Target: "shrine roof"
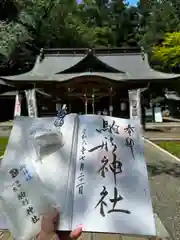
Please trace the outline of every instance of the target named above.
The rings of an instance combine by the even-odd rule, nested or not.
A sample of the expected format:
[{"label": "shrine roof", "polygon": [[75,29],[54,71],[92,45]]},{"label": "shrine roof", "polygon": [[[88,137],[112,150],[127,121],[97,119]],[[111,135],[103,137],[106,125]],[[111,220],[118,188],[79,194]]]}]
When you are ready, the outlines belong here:
[{"label": "shrine roof", "polygon": [[8,85],[4,80],[0,78],[0,86],[8,86]]},{"label": "shrine roof", "polygon": [[[63,82],[77,77],[86,76],[98,76],[110,79],[110,80],[119,81],[145,80],[168,79],[179,78],[180,74],[169,74],[160,72],[155,70],[150,67],[147,54],[136,48],[115,48],[89,49],[83,48],[85,49],[42,49],[36,60],[35,64],[32,70],[26,73],[18,75],[2,77],[6,82],[6,80],[13,81],[25,81],[29,82],[50,81]],[[100,71],[97,69],[93,69],[95,64],[99,66]]]},{"label": "shrine roof", "polygon": [[[3,97],[6,96],[13,96],[11,97],[16,96],[17,93],[17,91],[5,91],[7,92],[0,93],[0,97],[3,96]],[[51,95],[47,93],[42,90],[39,89],[35,89],[35,90],[37,93],[46,97],[51,97]],[[22,91],[18,91],[20,94],[21,92]]]},{"label": "shrine roof", "polygon": [[8,84],[1,78],[0,79],[0,93],[2,93],[6,91],[12,90],[14,88],[12,86]]}]

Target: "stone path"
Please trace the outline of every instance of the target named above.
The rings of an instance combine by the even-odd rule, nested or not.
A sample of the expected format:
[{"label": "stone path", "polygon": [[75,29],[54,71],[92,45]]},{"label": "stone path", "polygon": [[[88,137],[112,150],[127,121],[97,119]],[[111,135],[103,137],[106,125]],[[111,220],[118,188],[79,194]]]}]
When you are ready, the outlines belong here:
[{"label": "stone path", "polygon": [[154,210],[158,215],[164,225],[170,234],[173,240],[180,240],[180,181],[180,162],[175,161],[174,159],[164,153],[159,151],[158,149],[147,143],[145,143],[145,157],[147,161],[150,183],[151,194],[153,203]]},{"label": "stone path", "polygon": [[150,122],[146,123],[146,128],[149,129],[155,129],[161,127],[159,128],[168,127],[166,128],[171,127],[169,128],[176,127],[180,127],[180,121],[176,122],[166,122],[158,123]]},{"label": "stone path", "polygon": [[[141,237],[125,236],[121,236],[117,234],[102,234],[90,233],[86,233],[82,235],[79,239],[80,240],[151,240],[150,238]],[[152,240],[159,240],[161,239],[153,238]]]},{"label": "stone path", "polygon": [[166,133],[168,132],[152,131],[147,131],[143,133],[144,137],[150,140],[166,140],[164,139],[169,140],[176,140],[180,141],[180,133],[178,132],[170,132]]}]

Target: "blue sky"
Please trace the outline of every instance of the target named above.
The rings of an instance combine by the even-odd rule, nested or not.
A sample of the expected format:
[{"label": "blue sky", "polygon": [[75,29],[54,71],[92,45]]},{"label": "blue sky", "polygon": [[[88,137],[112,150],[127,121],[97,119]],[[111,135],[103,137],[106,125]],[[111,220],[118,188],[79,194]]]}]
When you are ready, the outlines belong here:
[{"label": "blue sky", "polygon": [[[128,1],[130,5],[136,5],[137,1],[138,0],[127,0],[127,3]],[[81,2],[81,0],[77,0],[77,2]]]},{"label": "blue sky", "polygon": [[128,2],[132,5],[136,5],[137,1],[138,0],[128,0]]}]

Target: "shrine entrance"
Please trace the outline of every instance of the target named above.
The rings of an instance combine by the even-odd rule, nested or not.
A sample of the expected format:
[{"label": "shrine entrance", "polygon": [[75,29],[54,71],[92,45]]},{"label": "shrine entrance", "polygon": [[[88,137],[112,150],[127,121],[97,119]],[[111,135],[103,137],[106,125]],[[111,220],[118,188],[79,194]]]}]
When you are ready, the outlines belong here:
[{"label": "shrine entrance", "polygon": [[[115,116],[113,117],[129,118],[129,105],[128,90],[122,85],[114,83],[104,78],[99,77],[95,76],[84,76],[77,78],[72,79],[67,83],[59,83],[54,86],[50,85],[45,90],[53,96],[53,100],[51,103],[48,99],[48,110],[49,112],[51,108],[51,114],[54,115],[58,109],[54,106],[58,105],[63,106],[63,104],[66,104],[69,113],[86,114],[93,114]],[[44,106],[47,106],[45,102],[39,103]]]},{"label": "shrine entrance", "polygon": [[72,113],[84,114],[85,112],[85,106],[83,100],[77,97],[71,97],[71,102],[68,107],[68,110],[71,114]]},{"label": "shrine entrance", "polygon": [[112,87],[107,86],[104,82],[99,83],[89,82],[89,81],[85,83],[87,84],[78,83],[78,85],[76,82],[76,88],[69,87],[68,90],[67,97],[68,95],[68,108],[71,113],[86,114],[97,114],[112,115],[112,99],[115,94],[113,91]]},{"label": "shrine entrance", "polygon": [[84,97],[80,98],[75,97],[74,96],[73,101],[69,107],[69,109],[71,113],[86,114],[103,114],[103,112],[107,111],[108,113],[109,109],[109,98],[107,97],[103,97],[100,99],[95,99],[89,98],[86,100],[82,98]]}]

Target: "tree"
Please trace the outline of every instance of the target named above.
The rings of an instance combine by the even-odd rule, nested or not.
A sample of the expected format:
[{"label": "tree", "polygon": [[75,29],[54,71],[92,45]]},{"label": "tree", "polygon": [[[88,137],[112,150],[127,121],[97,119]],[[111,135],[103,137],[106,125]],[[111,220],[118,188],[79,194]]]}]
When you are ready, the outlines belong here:
[{"label": "tree", "polygon": [[174,8],[170,1],[165,0],[159,1],[155,0],[157,1],[153,1],[149,7],[148,11],[146,13],[146,18],[144,28],[144,34],[142,37],[141,43],[145,48],[146,50],[150,51],[153,45],[156,44],[160,43],[163,39],[165,33],[168,32],[179,31],[180,29],[180,20],[174,9]]},{"label": "tree", "polygon": [[175,32],[171,33],[166,33],[165,36],[164,41],[159,46],[155,46],[153,49],[153,56],[154,60],[158,61],[165,69],[172,70],[176,68],[179,68],[180,60],[180,32]]},{"label": "tree", "polygon": [[[14,66],[18,65],[14,62],[18,62],[21,69],[24,64],[28,59],[32,59],[38,53],[41,47],[80,47],[87,46],[87,43],[94,39],[92,36],[92,31],[83,23],[78,14],[77,8],[77,4],[75,0],[66,0],[66,2],[59,0],[28,0],[25,5],[23,0],[14,0],[18,11],[18,15],[14,21],[0,21],[0,54],[5,57],[6,63]],[[5,61],[3,57],[3,62]]]},{"label": "tree", "polygon": [[11,0],[7,0],[0,4],[0,14],[3,11],[0,18],[0,61],[21,70],[25,64],[34,61],[35,57],[39,52],[40,48],[44,47],[49,48],[54,48],[64,47],[68,48],[79,47],[110,47],[143,45],[150,53],[154,44],[159,44],[163,39],[165,33],[180,30],[180,3],[176,0],[153,0],[149,1],[141,0],[137,7],[133,7],[128,5],[125,0],[83,0],[78,5],[76,0]]}]

